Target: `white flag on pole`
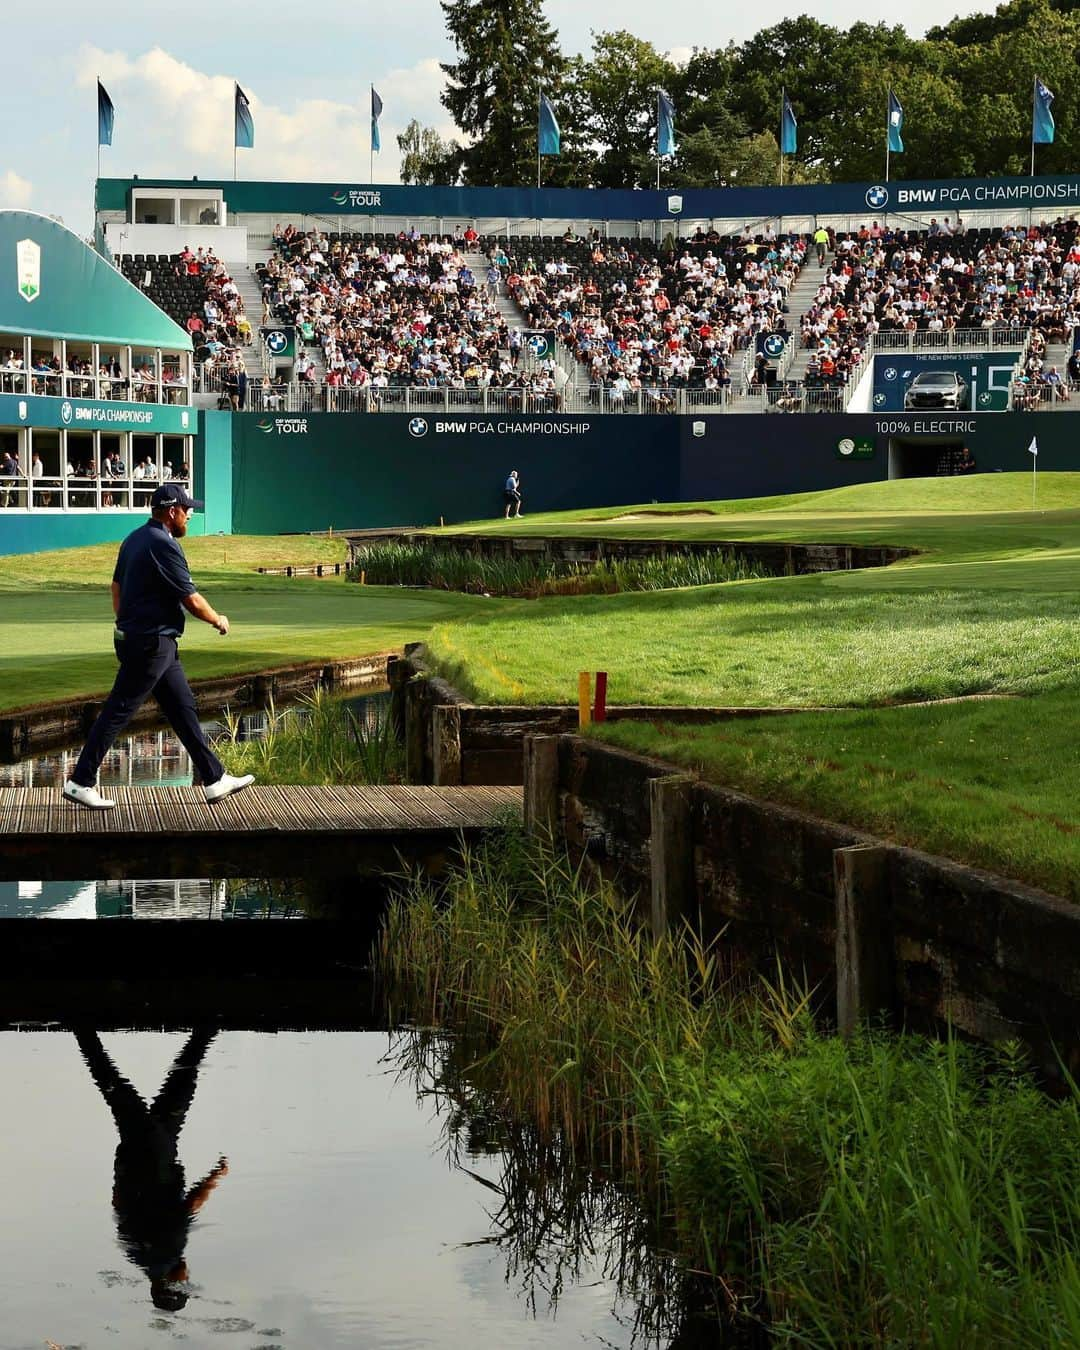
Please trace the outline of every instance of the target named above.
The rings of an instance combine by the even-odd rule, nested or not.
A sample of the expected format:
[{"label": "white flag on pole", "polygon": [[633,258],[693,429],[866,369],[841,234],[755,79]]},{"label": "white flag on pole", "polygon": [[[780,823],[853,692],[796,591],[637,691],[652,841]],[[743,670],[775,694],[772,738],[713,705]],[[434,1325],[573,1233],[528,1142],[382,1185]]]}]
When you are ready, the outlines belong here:
[{"label": "white flag on pole", "polygon": [[1038,454],[1037,439],[1034,435],[1028,447],[1028,452],[1032,455],[1037,457]]}]

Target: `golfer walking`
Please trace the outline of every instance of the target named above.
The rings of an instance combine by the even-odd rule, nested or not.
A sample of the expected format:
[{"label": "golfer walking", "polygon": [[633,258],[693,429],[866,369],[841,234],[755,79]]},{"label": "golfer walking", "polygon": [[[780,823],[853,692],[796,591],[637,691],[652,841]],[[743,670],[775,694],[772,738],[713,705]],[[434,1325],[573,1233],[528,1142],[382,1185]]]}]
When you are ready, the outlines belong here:
[{"label": "golfer walking", "polygon": [[116,805],[97,790],[97,777],[104,755],[151,693],[190,755],[203,784],[207,802],[214,803],[254,782],[253,775],[237,777],[226,774],[199,725],[195,700],[180,661],[177,642],[185,627],[185,610],[225,635],[230,631],[227,617],[217,613],[196,589],[178,540],[185,536],[191,513],[204,507],[176,483],[161,484],[150,499],[151,519],[125,539],[120,549],[111,586],[115,622],[114,645],[120,665],[112,690],[89,734],[72,775],[62,788],[65,799],[93,809],[110,809]]}]

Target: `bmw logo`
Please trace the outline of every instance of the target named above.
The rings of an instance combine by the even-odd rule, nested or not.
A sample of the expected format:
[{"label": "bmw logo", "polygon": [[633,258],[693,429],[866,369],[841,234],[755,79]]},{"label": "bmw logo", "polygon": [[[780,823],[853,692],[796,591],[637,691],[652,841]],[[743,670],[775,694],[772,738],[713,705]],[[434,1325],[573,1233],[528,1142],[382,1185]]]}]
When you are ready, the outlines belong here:
[{"label": "bmw logo", "polygon": [[763,345],[763,349],[766,355],[773,358],[780,356],[783,352],[785,347],[785,341],[783,337],[778,334],[770,334],[764,340]]},{"label": "bmw logo", "polygon": [[409,434],[415,438],[420,438],[427,434],[428,428],[428,424],[425,418],[419,417],[415,417],[410,420],[408,426]]},{"label": "bmw logo", "polygon": [[270,352],[275,355],[280,355],[288,348],[288,337],[286,333],[279,330],[275,330],[267,333],[265,340],[265,345]]},{"label": "bmw logo", "polygon": [[875,210],[880,210],[889,202],[889,193],[887,188],[881,185],[875,185],[868,189],[865,195],[865,200],[868,207]]},{"label": "bmw logo", "polygon": [[542,334],[532,334],[528,340],[528,344],[532,351],[538,356],[542,356],[546,354],[548,349],[548,340],[546,336]]},{"label": "bmw logo", "polygon": [[884,380],[893,381],[897,378],[898,373],[896,367],[886,367],[883,373]]},{"label": "bmw logo", "polygon": [[61,419],[64,425],[68,425],[72,421],[73,411],[71,403],[65,400],[62,404],[60,409]]},{"label": "bmw logo", "polygon": [[984,391],[979,396],[978,403],[979,401],[980,406],[987,407],[993,402],[993,395],[988,391]]},{"label": "bmw logo", "polygon": [[875,407],[884,407],[887,401],[887,397],[883,392],[879,392],[874,395],[873,403]]}]

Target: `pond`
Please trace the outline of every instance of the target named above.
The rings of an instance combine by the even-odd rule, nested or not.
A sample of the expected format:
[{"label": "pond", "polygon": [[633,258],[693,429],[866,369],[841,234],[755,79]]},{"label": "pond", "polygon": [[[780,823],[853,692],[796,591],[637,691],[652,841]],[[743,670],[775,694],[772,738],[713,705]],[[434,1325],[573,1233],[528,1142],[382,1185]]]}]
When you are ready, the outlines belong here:
[{"label": "pond", "polygon": [[5,1144],[0,1160],[6,1219],[0,1234],[0,1296],[5,1350],[58,1347],[234,1346],[246,1350],[332,1350],[336,1347],[532,1347],[669,1345],[673,1310],[656,1310],[655,1261],[628,1265],[649,1272],[650,1288],[619,1287],[618,1269],[627,1267],[624,1221],[572,1228],[573,1247],[563,1250],[557,1224],[535,1242],[506,1200],[518,1168],[490,1132],[463,1129],[460,1112],[418,1092],[415,1078],[402,1070],[410,1055],[383,1032],[285,1033],[103,1033],[83,1027],[69,1032],[0,1032],[0,1073],[5,1086]]},{"label": "pond", "polygon": [[[452,1037],[385,1027],[366,976],[375,914],[358,923],[305,921],[309,908],[288,884],[194,879],[0,884],[0,919],[291,919],[290,927],[206,925],[39,928],[51,963],[72,958],[60,933],[101,933],[101,942],[75,941],[94,968],[72,1001],[52,993],[66,982],[30,968],[9,985],[0,1037],[0,1075],[5,1105],[0,1177],[6,1219],[0,1238],[0,1350],[234,1346],[239,1350],[504,1346],[508,1347],[719,1345],[716,1318],[699,1315],[680,1274],[634,1202],[612,1183],[583,1170],[474,1097],[464,1076],[442,1072]],[[102,770],[102,785],[189,784],[191,765],[171,731],[140,731],[113,749]],[[155,932],[197,942],[190,980],[175,980],[140,1002],[157,977],[137,953],[164,950]],[[75,750],[0,767],[2,785],[61,785]],[[263,734],[266,716],[252,713],[239,728],[243,737]],[[351,964],[329,962],[324,949],[352,943]],[[365,716],[385,716],[385,699],[366,697]],[[287,976],[307,980],[299,1003]]]}]

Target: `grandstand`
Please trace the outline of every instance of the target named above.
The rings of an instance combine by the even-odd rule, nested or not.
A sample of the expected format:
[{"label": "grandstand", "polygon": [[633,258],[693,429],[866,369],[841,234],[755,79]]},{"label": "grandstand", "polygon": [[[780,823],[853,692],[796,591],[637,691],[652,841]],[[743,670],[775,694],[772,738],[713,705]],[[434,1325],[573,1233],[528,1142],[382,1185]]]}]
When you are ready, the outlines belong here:
[{"label": "grandstand", "polygon": [[[177,256],[118,255],[122,268],[180,323],[202,320],[212,339],[195,352],[205,401],[219,399],[235,354],[247,365],[247,406],[257,412],[465,410],[600,413],[787,412],[871,410],[873,357],[889,351],[1013,350],[1018,355],[1008,383],[1007,406],[1044,410],[1065,407],[1080,384],[1080,359],[1072,361],[1072,333],[1076,325],[1076,221],[1072,217],[1037,219],[1034,207],[1002,212],[997,195],[967,221],[932,214],[860,219],[790,209],[732,228],[726,219],[688,220],[680,199],[645,193],[680,209],[679,219],[636,220],[506,220],[501,231],[487,221],[381,216],[382,191],[325,193],[343,211],[275,220],[260,212],[234,211],[224,225],[229,186],[140,185],[131,192],[123,234],[191,234],[244,242],[243,264],[215,262],[216,282],[236,272],[240,307],[184,287]],[[261,345],[245,354],[258,309],[261,324],[285,328],[289,359],[278,359]],[[820,226],[829,234],[823,267],[808,263],[811,233]],[[978,189],[952,189],[950,200],[978,197]],[[564,197],[600,199],[627,195],[564,193]],[[932,202],[933,194],[906,189],[907,198]],[[221,224],[178,226],[211,215]],[[810,190],[789,189],[781,206]]]},{"label": "grandstand", "polygon": [[625,501],[672,501],[775,494],[898,477],[1026,467],[1025,449],[1037,438],[1040,468],[1080,468],[1069,419],[1044,415],[1079,408],[1080,177],[667,192],[375,187],[299,184],[102,180],[97,184],[96,254],[65,231],[62,244],[34,217],[6,212],[12,264],[39,235],[44,257],[64,259],[69,306],[55,310],[56,274],[43,266],[38,296],[16,271],[0,300],[0,550],[115,537],[161,475],[185,472],[208,507],[201,527],[261,532],[473,518],[493,508],[510,465],[521,469],[528,511]]}]

